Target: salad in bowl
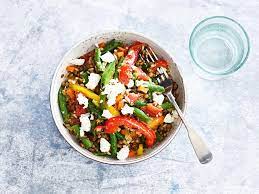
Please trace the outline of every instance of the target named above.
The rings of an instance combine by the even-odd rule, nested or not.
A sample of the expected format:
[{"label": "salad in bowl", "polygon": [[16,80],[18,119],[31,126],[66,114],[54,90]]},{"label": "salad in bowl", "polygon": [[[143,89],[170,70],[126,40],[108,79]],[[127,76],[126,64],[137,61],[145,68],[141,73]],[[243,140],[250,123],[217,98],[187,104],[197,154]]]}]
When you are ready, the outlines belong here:
[{"label": "salad in bowl", "polygon": [[[57,100],[57,107],[60,117],[56,123],[62,134],[69,142],[75,148],[88,157],[95,159],[99,157],[101,162],[112,163],[117,163],[108,161],[119,161],[123,164],[127,161],[137,161],[151,155],[153,150],[157,152],[167,145],[174,136],[176,129],[180,124],[180,120],[177,113],[172,105],[164,94],[165,89],[159,85],[157,80],[159,73],[158,68],[162,69],[172,76],[170,64],[166,59],[162,58],[160,53],[156,53],[159,57],[158,61],[152,62],[146,48],[152,49],[152,46],[142,40],[124,41],[120,38],[115,38],[108,40],[100,39],[89,49],[83,48],[84,52],[78,51],[80,55],[76,57],[67,56],[66,62],[62,61],[63,69],[57,75],[60,83],[55,83],[57,90],[55,99]],[[176,98],[184,96],[181,94],[182,86],[179,87],[178,83],[173,81],[173,92]]]}]

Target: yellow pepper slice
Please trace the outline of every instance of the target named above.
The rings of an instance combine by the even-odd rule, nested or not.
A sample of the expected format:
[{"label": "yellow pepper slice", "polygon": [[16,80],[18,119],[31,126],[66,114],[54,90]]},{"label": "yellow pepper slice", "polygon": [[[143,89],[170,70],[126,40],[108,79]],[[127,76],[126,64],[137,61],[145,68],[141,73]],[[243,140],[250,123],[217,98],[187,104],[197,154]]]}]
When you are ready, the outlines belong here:
[{"label": "yellow pepper slice", "polygon": [[99,104],[100,98],[97,94],[96,94],[90,90],[82,86],[75,84],[71,84],[71,88],[76,91],[83,93],[85,96],[98,102]]},{"label": "yellow pepper slice", "polygon": [[120,114],[120,113],[117,109],[112,106],[107,106],[107,108],[112,115],[115,116],[119,116]]},{"label": "yellow pepper slice", "polygon": [[164,119],[164,116],[158,116],[160,117],[151,118],[151,121],[147,124],[151,129],[156,130],[159,125],[163,123]]},{"label": "yellow pepper slice", "polygon": [[140,156],[143,154],[143,144],[139,144],[138,150],[137,151],[137,155]]},{"label": "yellow pepper slice", "polygon": [[[74,90],[80,92],[86,96],[87,97],[91,99],[93,99],[93,103],[97,106],[101,105],[100,104],[100,96],[99,96],[90,90],[84,87],[77,84],[71,84],[70,87]],[[119,116],[120,114],[120,113],[117,109],[112,106],[110,106],[106,105],[106,106],[110,113],[114,116]]]}]

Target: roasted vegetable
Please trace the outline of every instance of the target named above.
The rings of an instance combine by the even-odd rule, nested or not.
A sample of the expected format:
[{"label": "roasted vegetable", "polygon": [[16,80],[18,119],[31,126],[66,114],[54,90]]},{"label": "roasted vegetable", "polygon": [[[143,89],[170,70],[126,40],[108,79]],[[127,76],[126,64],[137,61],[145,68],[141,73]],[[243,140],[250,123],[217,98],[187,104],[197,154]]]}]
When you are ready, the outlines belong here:
[{"label": "roasted vegetable", "polygon": [[161,60],[157,60],[152,66],[151,64],[151,71],[153,71],[153,72],[157,70],[157,68],[161,67],[166,68],[168,68],[168,64],[167,61],[163,60],[159,59]]},{"label": "roasted vegetable", "polygon": [[173,104],[169,102],[166,102],[162,104],[161,107],[162,108],[165,110],[169,109],[173,107]]},{"label": "roasted vegetable", "polygon": [[106,95],[105,94],[101,94],[100,97],[100,107],[103,111],[105,109],[106,101]]},{"label": "roasted vegetable", "polygon": [[93,144],[88,138],[82,137],[84,138],[80,138],[84,146],[84,148],[86,148],[87,149],[92,147],[93,145]]},{"label": "roasted vegetable", "polygon": [[79,137],[80,137],[80,126],[78,125],[75,125],[71,126],[71,128],[76,136]]},{"label": "roasted vegetable", "polygon": [[151,129],[155,130],[159,127],[158,126],[162,124],[164,120],[164,116],[161,116],[152,118],[151,119],[148,123],[148,125]]},{"label": "roasted vegetable", "polygon": [[83,80],[84,85],[85,84],[88,83],[89,79],[88,78],[89,76],[87,72],[86,71],[82,73],[81,72],[80,76]]},{"label": "roasted vegetable", "polygon": [[143,121],[147,123],[150,121],[150,117],[149,116],[145,114],[146,113],[141,110],[135,107],[134,108],[134,115],[138,117],[141,121]]},{"label": "roasted vegetable", "polygon": [[147,103],[141,100],[137,100],[136,102],[135,100],[135,106],[139,107],[143,107],[143,106],[147,105]]},{"label": "roasted vegetable", "polygon": [[75,84],[71,84],[71,88],[76,91],[79,92],[83,93],[86,97],[94,100],[98,102],[100,101],[100,97],[96,94],[90,90],[82,86]]},{"label": "roasted vegetable", "polygon": [[119,116],[120,114],[120,113],[117,109],[112,106],[107,106],[109,105],[106,106],[110,113],[114,116]]},{"label": "roasted vegetable", "polygon": [[122,45],[122,43],[121,42],[114,39],[113,39],[107,43],[106,44],[102,51],[102,53],[105,53],[109,51],[112,51],[116,48]]},{"label": "roasted vegetable", "polygon": [[100,71],[104,71],[105,70],[105,66],[104,63],[101,62],[101,57],[100,59],[101,55],[101,51],[100,48],[96,48],[95,50],[95,54],[94,59],[96,66],[99,72]]},{"label": "roasted vegetable", "polygon": [[143,144],[139,144],[139,145],[137,152],[138,157],[139,156],[143,155]]},{"label": "roasted vegetable", "polygon": [[162,93],[166,91],[165,90],[163,86],[157,85],[153,83],[149,83],[148,86],[150,92],[158,92]]},{"label": "roasted vegetable", "polygon": [[111,62],[113,63],[109,63],[105,69],[102,75],[101,79],[101,83],[104,85],[108,84],[111,79],[112,79],[115,72],[115,62]]},{"label": "roasted vegetable", "polygon": [[116,157],[117,153],[117,138],[115,134],[113,133],[114,134],[110,134],[110,138],[111,150],[111,155],[114,157]]},{"label": "roasted vegetable", "polygon": [[144,106],[141,108],[144,112],[153,117],[156,117],[162,113],[163,109],[155,106],[151,103],[149,103],[145,106]]},{"label": "roasted vegetable", "polygon": [[58,99],[60,111],[62,115],[64,122],[68,122],[67,121],[69,117],[69,113],[67,108],[66,97],[63,95],[62,90],[63,92],[63,88],[60,88],[58,94]]},{"label": "roasted vegetable", "polygon": [[115,68],[114,78],[118,78],[119,74],[118,70],[121,66],[124,59],[124,57],[121,57],[119,60],[119,61]]},{"label": "roasted vegetable", "polygon": [[116,132],[119,126],[125,126],[129,128],[137,130],[137,131],[145,136],[146,140],[146,142],[145,142],[148,147],[152,147],[155,141],[156,137],[156,136],[155,132],[142,122],[138,121],[135,119],[131,117],[125,116],[116,116],[118,117],[113,117],[109,119],[105,122],[105,132],[110,134]]},{"label": "roasted vegetable", "polygon": [[124,60],[120,69],[119,75],[119,79],[123,84],[127,85],[132,77],[132,67],[135,63],[137,61],[138,55],[141,49],[142,49],[143,43],[137,42],[135,42],[129,49],[129,50]]},{"label": "roasted vegetable", "polygon": [[121,140],[125,139],[125,136],[118,132],[115,133],[115,134],[118,140]]},{"label": "roasted vegetable", "polygon": [[93,114],[97,116],[98,118],[102,118],[102,110],[98,107],[91,101],[89,101],[88,104],[88,111]]}]

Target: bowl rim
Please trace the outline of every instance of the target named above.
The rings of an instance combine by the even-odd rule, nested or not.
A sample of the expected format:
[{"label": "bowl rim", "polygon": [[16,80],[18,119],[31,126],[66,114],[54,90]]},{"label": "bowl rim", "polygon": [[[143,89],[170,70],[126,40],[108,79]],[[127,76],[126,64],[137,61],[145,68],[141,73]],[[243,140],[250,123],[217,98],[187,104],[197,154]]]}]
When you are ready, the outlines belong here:
[{"label": "bowl rim", "polygon": [[[219,75],[229,75],[239,70],[244,64],[247,60],[250,53],[250,46],[251,48],[250,40],[248,34],[244,28],[240,23],[233,19],[225,16],[216,15],[218,16],[212,16],[204,19],[197,23],[193,29],[189,38],[189,50],[191,57],[193,61],[198,67],[204,71],[209,74],[218,76]],[[232,70],[228,71],[224,73],[219,73],[211,72],[202,67],[195,59],[194,55],[193,57],[192,44],[192,39],[194,38],[194,34],[197,30],[199,27],[199,26],[208,21],[214,19],[223,19],[232,22],[238,26],[244,34],[244,35],[246,39],[247,47],[247,51],[244,58],[237,67]]]},{"label": "bowl rim", "polygon": [[[148,154],[140,158],[136,158],[131,160],[122,160],[124,161],[116,160],[107,160],[103,157],[97,156],[89,152],[89,154],[84,152],[83,151],[84,148],[79,148],[77,144],[75,146],[75,143],[66,137],[66,136],[61,128],[59,127],[58,122],[56,118],[56,115],[54,115],[54,103],[58,103],[53,101],[53,97],[51,97],[55,95],[54,91],[54,87],[60,67],[63,65],[64,58],[71,52],[79,45],[83,42],[90,39],[103,35],[111,33],[118,33],[131,34],[145,38],[152,42],[159,47],[174,61],[172,58],[171,54],[169,54],[165,48],[159,44],[158,43],[154,38],[150,38],[150,37],[141,33],[133,31],[110,30],[105,30],[107,31],[96,32],[98,33],[92,33],[86,37],[81,39],[75,44],[63,55],[58,64],[52,77],[52,81],[51,82],[49,96],[50,106],[52,117],[57,128],[67,143],[83,156],[93,160],[104,164],[119,165],[125,165],[137,163],[148,159],[156,155],[166,148],[171,142],[175,137],[179,131],[182,125],[182,121],[180,120],[179,124],[175,130],[174,131],[173,135],[157,149],[154,151],[152,151]],[[176,66],[180,76],[183,85],[184,97],[183,101],[184,100],[182,109],[183,115],[185,115],[187,102],[187,98],[186,85],[185,85],[181,68],[175,63]]]}]

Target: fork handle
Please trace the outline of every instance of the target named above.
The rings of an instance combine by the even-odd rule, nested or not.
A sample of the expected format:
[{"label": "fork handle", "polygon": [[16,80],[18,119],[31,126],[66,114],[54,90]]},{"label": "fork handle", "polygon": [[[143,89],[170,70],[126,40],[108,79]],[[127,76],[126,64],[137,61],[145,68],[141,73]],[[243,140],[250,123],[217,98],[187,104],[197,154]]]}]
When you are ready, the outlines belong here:
[{"label": "fork handle", "polygon": [[188,134],[190,140],[197,157],[199,160],[201,164],[205,164],[211,161],[213,157],[212,154],[205,143],[195,130],[189,125],[185,119],[183,114],[176,101],[175,98],[171,92],[169,92],[166,94],[170,101],[174,106],[178,114],[187,130]]}]

